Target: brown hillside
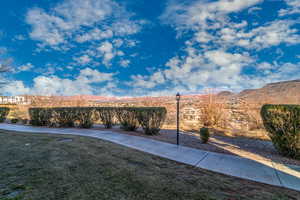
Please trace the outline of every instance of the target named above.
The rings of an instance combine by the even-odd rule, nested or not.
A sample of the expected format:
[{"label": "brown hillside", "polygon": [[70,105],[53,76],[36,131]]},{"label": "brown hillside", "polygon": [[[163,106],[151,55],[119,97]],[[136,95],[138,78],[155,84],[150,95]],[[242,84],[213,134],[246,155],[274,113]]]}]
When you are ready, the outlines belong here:
[{"label": "brown hillside", "polygon": [[245,90],[234,96],[241,98],[249,102],[254,103],[272,103],[291,104],[300,103],[300,80],[294,80],[292,81],[288,81],[273,83],[268,84],[262,88],[258,89]]}]

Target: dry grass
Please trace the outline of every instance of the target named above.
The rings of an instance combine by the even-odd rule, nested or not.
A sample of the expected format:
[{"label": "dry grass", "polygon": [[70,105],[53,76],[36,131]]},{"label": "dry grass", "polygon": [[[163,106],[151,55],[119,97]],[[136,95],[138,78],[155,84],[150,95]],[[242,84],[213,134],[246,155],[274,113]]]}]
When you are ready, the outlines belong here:
[{"label": "dry grass", "polygon": [[[155,199],[159,200],[166,199],[194,199],[203,200],[222,199],[230,200],[247,199],[251,200],[266,199],[271,200],[300,199],[300,193],[293,191],[231,177],[181,164],[107,142],[91,138],[72,136],[58,136],[43,134],[35,134],[0,131],[0,199],[48,200],[73,199],[83,200],[104,199],[128,200]],[[70,140],[61,141],[64,137]]]}]

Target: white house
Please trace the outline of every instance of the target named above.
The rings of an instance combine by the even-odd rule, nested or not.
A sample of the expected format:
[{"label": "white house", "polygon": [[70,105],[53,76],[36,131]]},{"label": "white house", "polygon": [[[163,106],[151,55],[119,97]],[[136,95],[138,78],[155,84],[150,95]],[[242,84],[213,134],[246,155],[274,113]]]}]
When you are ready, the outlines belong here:
[{"label": "white house", "polygon": [[0,104],[27,104],[29,103],[28,99],[24,96],[0,96]]}]

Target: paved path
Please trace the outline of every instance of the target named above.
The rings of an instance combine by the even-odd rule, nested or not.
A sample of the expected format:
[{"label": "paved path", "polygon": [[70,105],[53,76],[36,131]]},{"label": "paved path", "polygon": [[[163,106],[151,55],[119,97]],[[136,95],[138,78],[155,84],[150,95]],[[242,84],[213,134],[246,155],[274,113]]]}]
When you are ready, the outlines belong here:
[{"label": "paved path", "polygon": [[256,161],[236,156],[204,151],[187,147],[175,145],[146,138],[122,134],[110,131],[102,131],[90,129],[80,129],[70,128],[66,129],[60,128],[49,128],[25,126],[20,125],[0,124],[0,129],[16,131],[42,133],[78,135],[98,138],[125,146],[162,157],[197,167],[237,177],[277,186],[288,188],[300,191],[300,166],[294,166],[278,164],[271,161]]}]

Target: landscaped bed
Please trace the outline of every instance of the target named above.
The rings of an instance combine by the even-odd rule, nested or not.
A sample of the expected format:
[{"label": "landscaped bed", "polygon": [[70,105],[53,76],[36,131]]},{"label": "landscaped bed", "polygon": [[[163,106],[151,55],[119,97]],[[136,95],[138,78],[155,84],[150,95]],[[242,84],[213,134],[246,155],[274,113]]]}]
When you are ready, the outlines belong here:
[{"label": "landscaped bed", "polygon": [[34,200],[61,199],[79,199],[83,200],[104,199],[193,199],[205,200],[212,199],[279,199],[300,199],[300,193],[290,190],[231,177],[185,165],[100,140],[91,138],[74,136],[58,136],[42,134],[19,133],[0,130],[0,199],[30,199]]},{"label": "landscaped bed", "polygon": [[[175,131],[165,130],[160,130],[164,122],[166,115],[166,109],[162,107],[60,107],[48,108],[29,108],[30,124],[36,126],[57,127],[66,128],[70,127],[92,128],[93,124],[101,122],[106,129],[114,128],[112,130],[122,133],[146,137],[171,143],[176,143],[176,135]],[[274,141],[271,142],[266,140],[253,139],[244,137],[233,137],[216,134],[213,133],[211,138],[208,144],[202,144],[199,138],[199,133],[183,132],[180,137],[180,144],[186,146],[216,152],[236,155],[255,160],[271,160],[278,163],[296,165],[300,165],[300,160],[294,159],[299,157],[298,148],[294,141],[298,141],[299,136],[290,130],[296,130],[298,126],[296,123],[290,123],[289,121],[297,122],[299,112],[295,112],[299,108],[294,106],[284,105],[283,108],[289,108],[283,116],[278,115],[276,120],[271,120],[273,115],[273,111],[269,113],[266,119],[271,127],[279,127],[275,130],[271,129],[272,135],[276,135],[275,145],[277,149],[273,148]],[[271,124],[275,121],[283,121],[288,122],[282,128],[280,124]],[[120,124],[122,129],[114,127],[115,122]],[[291,119],[285,119],[284,116],[295,116]],[[207,128],[207,138],[210,135]],[[286,128],[284,135],[281,131]],[[287,136],[289,139],[285,139]]]},{"label": "landscaped bed", "polygon": [[[186,146],[203,150],[229,154],[244,157],[255,160],[272,160],[275,162],[294,165],[300,165],[300,160],[289,158],[281,155],[274,147],[271,141],[256,139],[248,138],[244,137],[226,136],[217,133],[211,135],[210,140],[207,144],[202,144],[198,133],[192,132],[180,131],[180,145]],[[176,144],[176,130],[170,130],[162,129],[158,135],[154,135],[150,136],[142,133],[142,130],[137,130],[136,132],[130,131],[124,131],[117,127],[114,127],[112,130],[116,132],[126,134],[145,137],[174,144]],[[108,130],[100,125],[96,125],[94,129],[103,130]]]}]

